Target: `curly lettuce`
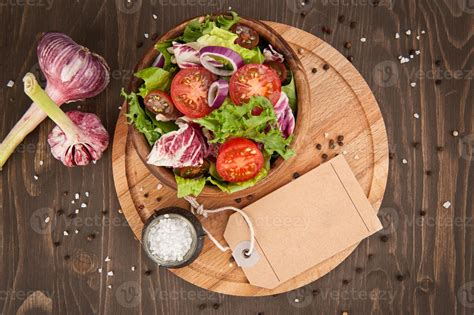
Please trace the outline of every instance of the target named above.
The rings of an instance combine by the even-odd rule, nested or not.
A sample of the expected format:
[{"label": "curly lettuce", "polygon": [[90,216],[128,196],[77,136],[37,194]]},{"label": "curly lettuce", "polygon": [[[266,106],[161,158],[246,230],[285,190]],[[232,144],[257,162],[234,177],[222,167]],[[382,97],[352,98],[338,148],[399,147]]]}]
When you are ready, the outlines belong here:
[{"label": "curly lettuce", "polygon": [[[234,105],[228,98],[219,109],[215,110],[208,115],[194,121],[212,132],[214,138],[208,142],[213,143],[223,143],[230,137],[241,137],[251,139],[262,144],[265,152],[270,156],[276,153],[280,155],[285,159],[292,157],[295,153],[290,147],[293,137],[285,138],[279,129],[276,115],[272,104],[267,98],[260,96],[252,97],[248,103],[238,106]],[[261,114],[257,116],[252,113],[257,109],[261,109]]]},{"label": "curly lettuce", "polygon": [[196,197],[200,194],[204,187],[206,183],[206,178],[203,177],[199,178],[184,178],[177,175],[175,175],[175,177],[177,185],[177,194],[178,198],[181,198],[187,196],[192,195]]}]

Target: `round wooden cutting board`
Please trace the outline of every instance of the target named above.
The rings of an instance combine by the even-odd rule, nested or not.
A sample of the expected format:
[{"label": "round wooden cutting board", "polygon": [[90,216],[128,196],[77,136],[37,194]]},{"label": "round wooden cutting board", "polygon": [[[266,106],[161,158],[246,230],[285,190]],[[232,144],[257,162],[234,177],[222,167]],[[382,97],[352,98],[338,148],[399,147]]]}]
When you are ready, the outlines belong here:
[{"label": "round wooden cutting board", "polygon": [[[311,91],[311,109],[308,127],[304,131],[306,135],[298,146],[297,156],[286,162],[287,176],[282,185],[292,180],[293,173],[303,174],[324,162],[323,154],[328,154],[328,159],[343,153],[376,212],[379,208],[385,191],[388,172],[388,146],[385,126],[377,103],[366,82],[350,62],[333,47],[311,34],[293,27],[273,22],[265,22],[279,33],[296,51],[305,69]],[[117,194],[124,214],[137,238],[141,240],[141,232],[145,221],[153,214],[154,210],[172,205],[188,208],[187,202],[176,197],[176,191],[160,183],[158,179],[151,174],[138,156],[128,135],[128,127],[123,108],[117,123],[113,146],[113,172]],[[185,268],[172,270],[176,275],[200,287],[224,294],[244,296],[262,296],[286,292],[300,287],[318,279],[333,269],[345,259],[357,246],[352,247],[303,273],[272,290],[256,287],[249,284],[242,270],[232,262],[230,252],[222,253],[207,238],[202,253],[195,262]],[[263,194],[248,195],[243,191],[232,196],[231,201],[213,198],[198,198],[208,209],[225,205],[243,207],[260,198]],[[200,218],[203,225],[220,241],[224,244],[223,234],[230,212],[212,215],[206,219]],[[344,136],[343,144],[337,145],[337,138],[340,134]],[[335,139],[336,148],[330,148],[329,139]],[[323,146],[321,150],[316,149],[317,142]]]}]

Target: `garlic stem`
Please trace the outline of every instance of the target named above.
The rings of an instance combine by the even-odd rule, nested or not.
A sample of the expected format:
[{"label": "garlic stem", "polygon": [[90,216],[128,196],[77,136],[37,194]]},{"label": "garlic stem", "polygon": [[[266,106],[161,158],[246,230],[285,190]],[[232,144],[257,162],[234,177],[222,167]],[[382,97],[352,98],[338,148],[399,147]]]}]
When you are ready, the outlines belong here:
[{"label": "garlic stem", "polygon": [[69,138],[74,139],[74,136],[78,133],[78,129],[76,125],[72,121],[58,106],[39,85],[35,77],[32,73],[28,73],[23,77],[24,87],[24,91],[38,107],[44,111],[48,116],[51,119],[56,123],[67,136]]}]

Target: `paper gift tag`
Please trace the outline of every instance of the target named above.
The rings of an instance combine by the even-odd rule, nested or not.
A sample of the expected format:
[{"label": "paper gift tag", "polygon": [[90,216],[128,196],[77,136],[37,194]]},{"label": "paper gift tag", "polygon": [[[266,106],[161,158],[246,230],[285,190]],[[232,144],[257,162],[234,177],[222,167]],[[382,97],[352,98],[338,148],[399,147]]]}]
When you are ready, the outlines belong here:
[{"label": "paper gift tag", "polygon": [[[343,156],[340,155],[305,174],[295,180],[262,198],[243,209],[251,218],[255,228],[256,250],[259,258],[247,266],[241,266],[251,285],[272,289],[310,268],[359,242],[382,228],[380,221]],[[230,216],[225,232],[224,237],[233,251],[238,246],[241,253],[243,241],[249,241],[249,229],[240,215],[236,213]]]}]

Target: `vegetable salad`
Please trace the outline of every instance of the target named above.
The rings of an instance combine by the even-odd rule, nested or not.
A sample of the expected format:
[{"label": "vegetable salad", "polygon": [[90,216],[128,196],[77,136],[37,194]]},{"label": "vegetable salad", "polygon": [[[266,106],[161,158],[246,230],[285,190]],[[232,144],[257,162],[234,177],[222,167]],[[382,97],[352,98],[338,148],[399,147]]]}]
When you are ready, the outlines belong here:
[{"label": "vegetable salad", "polygon": [[239,17],[234,11],[228,15],[208,16],[190,21],[180,37],[157,43],[154,48],[160,53],[150,67],[136,72],[135,76],[142,79],[143,83],[137,92],[122,93],[129,105],[128,118],[135,128],[144,135],[152,148],[146,163],[173,169],[178,189],[178,198],[190,195],[198,196],[206,184],[215,185],[224,192],[232,193],[252,186],[268,175],[271,165],[271,161],[279,156],[288,159],[295,155],[290,146],[294,129],[297,99],[293,75],[285,62],[284,56],[263,40],[255,30],[239,22]]}]

